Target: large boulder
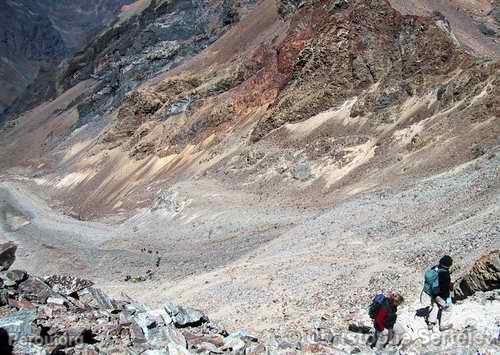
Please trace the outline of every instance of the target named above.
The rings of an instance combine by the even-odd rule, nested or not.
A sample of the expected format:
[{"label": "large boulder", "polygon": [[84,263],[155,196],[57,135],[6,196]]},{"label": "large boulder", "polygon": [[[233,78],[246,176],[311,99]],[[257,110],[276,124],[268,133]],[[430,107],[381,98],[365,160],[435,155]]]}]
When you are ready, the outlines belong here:
[{"label": "large boulder", "polygon": [[478,291],[487,291],[500,288],[500,250],[495,250],[483,256],[478,260],[467,274],[456,282],[454,291],[456,300],[462,300]]},{"label": "large boulder", "polygon": [[8,270],[15,260],[15,255],[17,248],[17,246],[12,242],[6,242],[8,243],[4,243],[0,244],[0,271],[3,271]]}]

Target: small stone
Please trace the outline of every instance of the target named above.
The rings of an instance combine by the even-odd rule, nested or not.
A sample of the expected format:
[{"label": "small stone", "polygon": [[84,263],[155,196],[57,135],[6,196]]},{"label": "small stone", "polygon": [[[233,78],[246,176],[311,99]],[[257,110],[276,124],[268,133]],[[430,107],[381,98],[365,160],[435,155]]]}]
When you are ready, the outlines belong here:
[{"label": "small stone", "polygon": [[46,302],[48,304],[64,305],[67,304],[67,300],[61,297],[49,297]]},{"label": "small stone", "polygon": [[0,289],[0,306],[4,306],[8,304],[9,304],[8,291],[5,289]]},{"label": "small stone", "polygon": [[163,306],[172,319],[174,323],[177,327],[197,326],[209,321],[208,317],[202,312],[198,310],[188,307],[181,307],[173,303],[168,303]]},{"label": "small stone", "polygon": [[20,270],[9,270],[5,275],[6,278],[12,282],[16,283],[14,284],[18,284],[23,281],[24,281],[28,278],[28,274],[24,271]]},{"label": "small stone", "polygon": [[370,334],[372,328],[368,326],[355,324],[356,323],[352,323],[348,325],[348,330],[352,332],[364,334]]},{"label": "small stone", "polygon": [[4,243],[0,244],[0,271],[3,271],[8,270],[15,260],[15,254],[17,250],[17,246],[12,242],[6,242],[8,243]]},{"label": "small stone", "polygon": [[292,172],[292,174],[294,178],[301,181],[305,181],[311,178],[312,173],[311,172],[311,167],[309,162],[305,161],[300,161],[294,168]]},{"label": "small stone", "polygon": [[185,348],[174,343],[169,343],[168,346],[168,354],[171,355],[191,355],[191,353]]},{"label": "small stone", "polygon": [[241,351],[245,348],[246,344],[241,338],[233,337],[227,337],[224,341],[224,346],[221,348],[224,350],[229,350],[234,352],[238,352]]}]

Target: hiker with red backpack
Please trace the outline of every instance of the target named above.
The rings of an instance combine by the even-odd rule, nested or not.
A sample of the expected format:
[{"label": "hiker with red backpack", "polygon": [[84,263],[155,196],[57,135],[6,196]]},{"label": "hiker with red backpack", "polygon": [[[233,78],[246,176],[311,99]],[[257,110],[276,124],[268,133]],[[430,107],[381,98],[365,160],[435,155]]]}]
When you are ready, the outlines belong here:
[{"label": "hiker with red backpack", "polygon": [[369,316],[373,319],[375,331],[374,335],[368,342],[373,349],[376,346],[380,336],[386,328],[388,332],[387,340],[383,346],[385,348],[394,337],[394,328],[397,318],[397,307],[403,303],[404,299],[398,292],[391,292],[388,297],[385,296],[381,293],[376,295],[371,304],[369,310]]},{"label": "hiker with red backpack", "polygon": [[431,299],[431,305],[429,313],[426,318],[426,322],[429,330],[433,330],[434,326],[439,322],[439,330],[444,331],[450,329],[452,325],[442,326],[442,315],[443,311],[447,310],[451,301],[451,294],[453,287],[451,280],[450,269],[453,263],[452,259],[449,255],[445,255],[440,259],[439,264],[428,269],[425,274],[424,286],[423,290]]}]

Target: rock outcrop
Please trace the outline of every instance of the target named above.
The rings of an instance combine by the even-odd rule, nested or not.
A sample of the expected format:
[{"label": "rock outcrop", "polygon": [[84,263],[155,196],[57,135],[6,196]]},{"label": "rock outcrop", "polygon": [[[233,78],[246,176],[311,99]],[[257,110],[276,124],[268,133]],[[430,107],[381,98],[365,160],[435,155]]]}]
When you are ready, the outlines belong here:
[{"label": "rock outcrop", "polygon": [[500,251],[496,250],[491,252],[488,254],[481,257],[473,266],[469,272],[455,283],[454,291],[456,300],[462,300],[470,296],[479,291],[488,291],[498,289],[500,288]]},{"label": "rock outcrop", "polygon": [[146,3],[144,8],[127,16],[123,16],[114,24],[99,34],[84,48],[67,61],[59,74],[58,86],[60,90],[65,90],[84,80],[91,78],[98,79],[103,83],[95,90],[105,96],[105,100],[89,96],[88,101],[92,101],[94,114],[101,114],[111,107],[114,108],[122,102],[126,94],[157,74],[173,68],[182,61],[198,53],[214,42],[228,30],[239,18],[239,11],[255,1],[240,2],[231,0],[217,1],[212,3],[202,2],[154,0]]}]

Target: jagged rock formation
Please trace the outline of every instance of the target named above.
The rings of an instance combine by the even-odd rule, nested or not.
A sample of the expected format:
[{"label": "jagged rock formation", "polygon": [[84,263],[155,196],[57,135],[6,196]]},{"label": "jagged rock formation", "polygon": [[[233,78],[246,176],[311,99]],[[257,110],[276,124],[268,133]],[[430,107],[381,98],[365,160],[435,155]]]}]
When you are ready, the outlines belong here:
[{"label": "jagged rock formation", "polygon": [[500,288],[500,251],[496,250],[491,252],[488,254],[483,256],[474,264],[469,272],[455,283],[455,299],[462,300],[472,295],[476,292],[481,291],[485,292],[486,291],[498,289]]},{"label": "jagged rock formation", "polygon": [[[496,113],[498,67],[494,62],[477,63],[460,49],[446,20],[441,17],[425,18],[402,16],[385,1],[360,2],[354,1],[327,8],[322,2],[305,3],[289,13],[289,26],[279,42],[262,44],[240,61],[233,60],[225,67],[208,72],[190,70],[178,71],[162,80],[138,89],[129,96],[118,110],[115,121],[105,130],[101,141],[111,147],[122,145],[132,156],[140,159],[155,154],[162,156],[179,153],[192,144],[199,150],[208,149],[202,144],[210,137],[212,147],[222,142],[250,120],[260,116],[250,135],[252,144],[266,138],[282,148],[296,149],[306,143],[306,158],[316,160],[321,170],[325,164],[338,164],[339,168],[350,165],[356,158],[348,152],[364,147],[366,154],[373,154],[375,162],[381,154],[387,164],[387,154],[393,158],[426,150],[439,132],[413,133],[403,142],[395,144],[397,132],[412,131],[427,119],[440,116],[442,122],[451,122],[457,99],[471,103],[459,108],[461,116],[469,118],[475,122],[486,121]],[[340,116],[344,110],[349,114],[343,123],[326,123],[321,133],[312,129],[330,117]],[[312,126],[299,137],[293,134],[291,125],[303,122]],[[474,96],[485,90],[485,105],[475,106]],[[428,108],[418,107],[417,101],[427,102]],[[259,146],[254,144],[249,149],[260,153]],[[482,142],[494,142],[492,135]]]},{"label": "jagged rock formation", "polygon": [[241,3],[230,0],[219,1],[215,3],[179,1],[152,0],[138,13],[122,19],[101,33],[86,47],[70,59],[63,69],[59,81],[60,90],[65,90],[86,79],[97,78],[102,83],[98,90],[104,98],[99,98],[98,103],[91,99],[93,107],[93,114],[101,114],[111,107],[102,105],[112,99],[113,106],[119,104],[127,93],[135,88],[141,83],[162,71],[169,70],[184,59],[194,55],[214,42],[239,18],[240,7],[253,2],[251,1]]}]

